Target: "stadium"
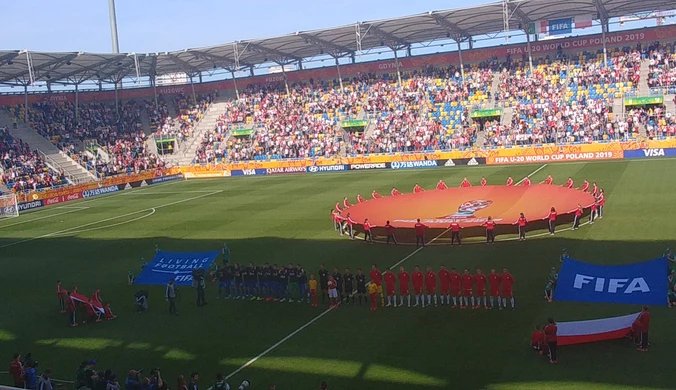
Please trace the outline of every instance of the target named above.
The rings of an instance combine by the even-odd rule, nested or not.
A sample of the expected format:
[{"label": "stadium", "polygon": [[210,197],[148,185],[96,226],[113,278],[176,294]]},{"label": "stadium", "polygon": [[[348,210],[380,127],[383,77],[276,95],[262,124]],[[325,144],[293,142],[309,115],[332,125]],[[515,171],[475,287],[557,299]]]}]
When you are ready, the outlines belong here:
[{"label": "stadium", "polygon": [[2,389],[158,390],[237,389],[674,389],[668,363],[676,342],[672,327],[676,302],[673,205],[676,183],[671,175],[676,155],[676,16],[673,0],[579,0],[507,0],[446,10],[419,13],[262,38],[229,41],[213,46],[144,54],[119,52],[114,0],[110,0],[112,52],[0,50],[0,248],[3,265],[0,343],[7,366],[0,369]]}]

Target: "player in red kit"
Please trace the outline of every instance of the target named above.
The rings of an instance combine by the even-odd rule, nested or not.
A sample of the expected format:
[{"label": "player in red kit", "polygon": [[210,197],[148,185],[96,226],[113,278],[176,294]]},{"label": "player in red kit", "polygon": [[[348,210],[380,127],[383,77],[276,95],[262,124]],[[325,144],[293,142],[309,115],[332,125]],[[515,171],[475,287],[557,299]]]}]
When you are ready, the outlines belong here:
[{"label": "player in red kit", "polygon": [[574,183],[572,178],[570,176],[567,181],[564,185],[564,186],[568,188],[572,188],[574,187]]},{"label": "player in red kit", "polygon": [[551,175],[547,175],[549,176],[541,183],[543,183],[547,185],[552,185],[553,183],[553,177]]},{"label": "player in red kit", "polygon": [[341,214],[342,213],[342,209],[340,208],[340,204],[338,201],[335,206],[335,209],[338,214]]},{"label": "player in red kit", "polygon": [[419,305],[421,296],[422,298],[422,307],[424,307],[425,303],[423,294],[424,276],[419,267],[415,265],[414,270],[412,277],[413,288],[415,297],[415,303],[414,307]]},{"label": "player in red kit", "polygon": [[402,195],[401,194],[401,192],[395,188],[393,187],[391,191],[391,195],[394,196]]},{"label": "player in red kit", "polygon": [[531,181],[529,177],[525,177],[522,182],[521,185],[524,186],[529,186],[531,185]]},{"label": "player in red kit", "polygon": [[98,289],[96,289],[92,296],[90,300],[97,303],[101,304],[102,302],[102,300],[100,294],[100,290]]},{"label": "player in red kit", "polygon": [[328,276],[328,280],[327,285],[328,293],[330,304],[330,308],[336,308],[338,303],[338,299],[337,284],[335,280],[334,280],[332,276]]},{"label": "player in red kit", "polygon": [[585,179],[583,185],[578,189],[581,191],[586,192],[588,191],[590,186],[589,182]]},{"label": "player in red kit", "polygon": [[598,218],[601,219],[603,218],[603,209],[605,205],[605,194],[603,189],[600,189],[599,192],[597,199],[599,204],[598,209]]},{"label": "player in red kit", "polygon": [[363,203],[365,200],[359,193],[357,196],[357,202],[359,203]]},{"label": "player in red kit", "polygon": [[486,311],[488,308],[486,298],[486,286],[487,280],[486,276],[482,273],[481,269],[477,269],[474,277],[476,288],[476,306],[474,306],[474,309],[479,309],[481,306],[481,301],[483,298],[483,306]]},{"label": "player in red kit", "polygon": [[525,236],[526,230],[526,226],[528,222],[523,213],[520,213],[519,219],[513,224],[518,226],[518,231],[519,241],[525,241],[526,237]]},{"label": "player in red kit", "polygon": [[451,245],[452,247],[454,243],[457,238],[458,245],[461,246],[462,244],[461,245],[460,229],[462,228],[459,223],[455,220],[453,220],[453,221],[449,227],[449,228],[451,232]]},{"label": "player in red kit", "polygon": [[346,196],[343,201],[343,206],[344,208],[348,208],[352,206],[348,200],[348,199]]},{"label": "player in red kit", "polygon": [[498,299],[497,300],[498,306],[501,310],[501,300],[500,296],[501,284],[501,279],[500,275],[496,272],[495,268],[491,268],[488,278],[489,279],[490,293],[490,306],[492,310],[494,307],[494,300]]},{"label": "player in red kit", "polygon": [[551,207],[549,214],[544,218],[549,221],[548,222],[548,226],[550,235],[554,235],[556,233],[555,232],[557,213],[554,207]]},{"label": "player in red kit", "polygon": [[467,178],[465,177],[462,181],[460,185],[460,187],[466,188],[471,187],[471,184]]},{"label": "player in red kit", "polygon": [[66,309],[65,300],[66,291],[62,288],[61,280],[57,280],[56,287],[57,296],[59,303],[60,313],[66,313]]},{"label": "player in red kit", "polygon": [[411,307],[410,284],[410,273],[406,272],[404,267],[400,266],[398,275],[399,283],[400,297],[400,301],[399,306],[403,306],[404,295],[407,297],[407,301],[408,307]]},{"label": "player in red kit", "polygon": [[468,308],[470,303],[470,297],[471,299],[471,304],[474,308],[474,298],[473,293],[474,277],[470,273],[470,269],[465,269],[464,273],[462,276],[462,291],[463,295],[464,305],[460,305],[462,309]]},{"label": "player in red kit", "polygon": [[347,213],[343,227],[344,231],[345,229],[349,235],[350,239],[354,240],[355,237],[354,226],[357,222],[355,220],[351,218],[351,214]]},{"label": "player in red kit", "polygon": [[396,307],[397,304],[396,299],[396,277],[393,272],[388,269],[386,269],[383,276],[385,283],[385,292],[387,296],[387,307],[392,306],[392,299],[394,299],[394,306]]},{"label": "player in red kit", "polygon": [[583,211],[582,207],[579,203],[578,206],[574,213],[574,220],[572,230],[578,230],[583,213]]},{"label": "player in red kit", "polygon": [[599,191],[598,187],[595,182],[593,183],[592,196],[596,197],[597,196]]},{"label": "player in red kit", "polygon": [[428,266],[426,271],[425,278],[425,284],[427,296],[427,302],[428,306],[431,306],[432,298],[433,297],[435,308],[437,305],[437,296],[436,291],[437,279],[436,274],[432,271],[432,267]]},{"label": "player in red kit", "polygon": [[415,193],[419,193],[424,191],[425,190],[421,187],[416,183],[416,184],[413,189],[414,194]]},{"label": "player in red kit", "polygon": [[486,243],[494,243],[495,239],[495,230],[494,230],[496,225],[491,216],[489,216],[487,220],[482,226],[485,226],[486,230]]},{"label": "player in red kit", "polygon": [[512,186],[514,182],[513,178],[510,176],[509,176],[506,183],[506,186]]},{"label": "player in red kit", "polygon": [[[441,305],[450,305],[450,289],[451,275],[449,271],[442,265],[438,273],[440,284],[440,295]],[[444,303],[444,297],[446,297],[446,303]]]},{"label": "player in red kit", "polygon": [[436,187],[437,190],[444,190],[448,188],[446,184],[441,180],[440,179]]},{"label": "player in red kit", "polygon": [[594,223],[595,218],[598,211],[598,207],[599,203],[598,200],[594,200],[596,201],[591,205],[590,216],[590,218],[589,223],[592,224]]},{"label": "player in red kit", "polygon": [[500,277],[501,278],[502,292],[502,301],[503,307],[507,308],[507,299],[508,297],[513,311],[515,308],[515,303],[513,295],[513,285],[515,281],[513,276],[510,274],[506,268],[504,268],[502,273]]},{"label": "player in red kit", "polygon": [[377,287],[377,293],[380,295],[381,299],[381,305],[384,305],[384,300],[382,284],[382,274],[379,270],[376,264],[373,264],[371,270],[369,274],[371,280]]},{"label": "player in red kit", "polygon": [[377,190],[373,190],[371,196],[372,194],[372,198],[375,199],[381,198],[382,196],[375,191]]},{"label": "player in red kit", "polygon": [[457,300],[460,299],[460,306],[462,306],[461,285],[462,278],[460,274],[456,270],[455,268],[451,268],[450,273],[450,283],[451,291],[453,302],[452,308],[457,308],[458,304]]},{"label": "player in red kit", "polygon": [[389,219],[384,227],[386,231],[387,237],[387,241],[385,242],[389,245],[390,241],[393,241],[396,246],[397,242],[395,234],[395,227],[391,225]]},{"label": "player in red kit", "polygon": [[482,176],[481,182],[480,180],[480,184],[481,186],[485,186],[487,185],[487,181],[484,176],[483,178]]},{"label": "player in red kit", "polygon": [[421,223],[420,219],[417,219],[417,223],[414,225],[416,238],[416,247],[421,246],[419,245],[425,246],[425,230],[427,226]]},{"label": "player in red kit", "polygon": [[373,243],[372,227],[373,228],[377,226],[371,224],[368,219],[369,218],[366,218],[363,224],[364,236],[364,242],[368,242]]}]

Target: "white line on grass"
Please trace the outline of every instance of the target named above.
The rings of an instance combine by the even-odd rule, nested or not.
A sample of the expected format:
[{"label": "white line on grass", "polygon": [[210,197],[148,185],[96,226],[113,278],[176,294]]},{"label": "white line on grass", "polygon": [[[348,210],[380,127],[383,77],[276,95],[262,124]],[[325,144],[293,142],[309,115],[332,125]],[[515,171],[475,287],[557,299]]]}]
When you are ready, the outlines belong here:
[{"label": "white line on grass", "polygon": [[24,220],[19,222],[14,223],[0,226],[0,229],[8,227],[15,226],[40,220],[51,218],[53,217],[71,213],[88,209],[88,207],[79,207],[77,208],[69,208],[69,210],[61,213],[59,213],[48,215],[41,217],[28,220]]},{"label": "white line on grass", "polygon": [[132,212],[117,216],[93,222],[67,229],[42,235],[35,237],[14,242],[0,246],[0,249],[44,238],[58,235],[78,229],[125,217],[148,211],[155,209],[158,209],[186,202],[217,194],[223,192],[223,190],[218,190],[205,194],[168,203],[166,204]]},{"label": "white line on grass", "polygon": [[153,207],[149,213],[141,216],[130,220],[116,223],[115,224],[98,227],[80,230],[69,231],[69,232],[62,234],[54,234],[53,236],[57,237],[62,237],[68,235],[76,234],[80,233],[93,231],[97,230],[106,229],[122,225],[127,224],[152,216],[157,211]]},{"label": "white line on grass", "polygon": [[[324,311],[276,343],[255,357],[251,359],[227,376],[226,379],[230,378],[246,368],[250,366],[260,359],[300,332],[333,310],[332,307]],[[401,260],[388,268],[391,270],[398,266],[412,257],[423,249],[437,240],[449,231],[451,229],[448,229],[443,232],[432,239],[424,246],[419,247]],[[544,164],[527,176],[530,177],[546,167],[548,164]],[[517,185],[522,183],[525,179],[525,178],[517,183]]]}]

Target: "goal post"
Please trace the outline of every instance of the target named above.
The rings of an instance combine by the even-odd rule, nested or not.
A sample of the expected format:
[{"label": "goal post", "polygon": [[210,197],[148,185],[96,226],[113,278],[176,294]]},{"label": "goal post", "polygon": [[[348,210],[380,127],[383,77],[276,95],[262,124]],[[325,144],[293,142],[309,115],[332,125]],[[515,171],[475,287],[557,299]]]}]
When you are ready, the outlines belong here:
[{"label": "goal post", "polygon": [[19,212],[16,195],[12,194],[2,194],[0,197],[0,219],[4,218],[19,217]]}]

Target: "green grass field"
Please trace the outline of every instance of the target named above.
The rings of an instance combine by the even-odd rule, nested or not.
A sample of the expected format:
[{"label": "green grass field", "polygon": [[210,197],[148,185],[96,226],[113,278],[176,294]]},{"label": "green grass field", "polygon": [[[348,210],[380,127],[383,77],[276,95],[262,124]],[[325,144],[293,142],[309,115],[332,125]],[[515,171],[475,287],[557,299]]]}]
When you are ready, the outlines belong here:
[{"label": "green grass field", "polygon": [[[558,264],[559,251],[566,247],[573,258],[600,264],[628,263],[656,258],[673,242],[676,181],[672,175],[673,160],[548,165],[532,176],[534,183],[551,174],[559,184],[571,175],[580,184],[585,177],[606,190],[607,200],[604,219],[592,226],[523,242],[501,242],[492,246],[428,247],[409,257],[402,265],[472,267],[508,267],[515,277],[516,311],[463,311],[446,308],[387,308],[374,313],[363,307],[341,307],[316,319],[327,307],[312,308],[305,304],[216,300],[214,285],[207,288],[208,307],[196,308],[194,291],[185,288],[178,305],[181,316],[169,316],[161,287],[151,287],[150,311],[141,315],[134,312],[133,293],[138,287],[126,285],[127,270],[139,271],[140,258],[151,259],[155,246],[172,251],[216,250],[228,241],[234,263],[302,263],[310,274],[320,265],[368,269],[373,262],[385,269],[412,254],[413,246],[366,245],[344,239],[333,231],[328,211],[340,199],[375,189],[386,194],[392,186],[409,191],[416,182],[431,189],[440,178],[455,186],[466,176],[475,183],[484,175],[490,183],[503,183],[510,174],[517,180],[535,171],[540,165],[281,176],[184,181],[132,190],[50,208],[0,222],[0,253],[2,261],[0,348],[8,365],[14,352],[30,352],[59,379],[73,380],[76,367],[84,359],[98,359],[100,368],[112,368],[123,379],[129,369],[159,367],[173,389],[177,375],[200,371],[202,388],[212,385],[217,371],[228,375],[313,319],[317,320],[229,379],[234,389],[244,378],[252,381],[252,390],[276,383],[278,389],[316,389],[320,380],[328,380],[332,389],[666,389],[676,387],[669,363],[676,347],[675,312],[665,308],[654,308],[650,353],[639,353],[628,340],[560,348],[560,363],[554,367],[528,349],[531,328],[552,316],[561,321],[588,319],[638,312],[639,306],[545,302],[541,296],[549,268]],[[76,283],[84,294],[99,288],[119,316],[115,321],[69,328],[65,315],[58,314],[55,280],[62,279],[67,290]],[[2,375],[0,382],[10,384],[10,377]]]}]

